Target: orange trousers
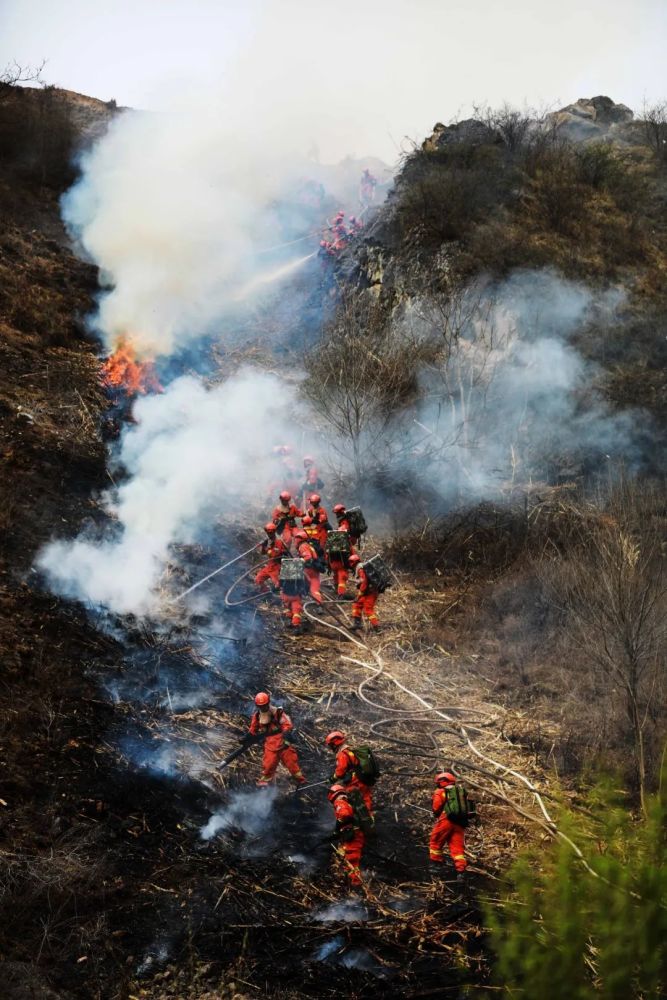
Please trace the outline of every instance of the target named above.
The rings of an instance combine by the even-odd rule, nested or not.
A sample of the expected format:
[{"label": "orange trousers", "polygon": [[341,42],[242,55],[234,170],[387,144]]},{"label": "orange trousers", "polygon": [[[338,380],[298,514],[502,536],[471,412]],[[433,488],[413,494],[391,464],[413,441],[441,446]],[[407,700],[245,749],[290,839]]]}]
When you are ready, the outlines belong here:
[{"label": "orange trousers", "polygon": [[301,624],[303,605],[300,597],[281,594],[281,599],[283,603],[285,612],[291,619],[291,624],[295,626]]},{"label": "orange trousers", "polygon": [[359,595],[352,605],[352,617],[356,619],[361,619],[364,612],[372,626],[379,625],[379,620],[375,608],[378,596],[375,592],[367,595]]},{"label": "orange trousers", "polygon": [[259,586],[262,590],[266,590],[266,581],[271,580],[276,588],[279,588],[280,563],[270,563],[261,568],[255,577],[255,584]]},{"label": "orange trousers", "polygon": [[442,815],[438,818],[432,830],[429,848],[431,862],[441,863],[443,859],[443,848],[446,842],[455,868],[457,872],[464,872],[467,866],[467,861],[465,857],[465,832],[464,828],[450,821],[446,816]]},{"label": "orange trousers", "polygon": [[346,590],[346,586],[349,576],[349,572],[342,562],[338,560],[330,560],[330,567],[332,574],[335,587],[339,596],[345,595]]},{"label": "orange trousers", "polygon": [[371,787],[367,785],[357,778],[356,777],[351,779],[347,785],[347,789],[356,789],[360,794],[369,812],[373,815],[372,792]]},{"label": "orange trousers", "polygon": [[306,579],[308,583],[311,597],[318,603],[322,603],[322,596],[320,592],[320,576],[319,571],[306,567],[304,571]]},{"label": "orange trousers", "polygon": [[268,748],[265,743],[263,754],[263,772],[261,781],[269,782],[273,780],[279,763],[281,763],[289,772],[293,777],[305,780],[299,764],[298,757],[296,751],[293,747],[285,747],[276,750]]},{"label": "orange trousers", "polygon": [[348,879],[351,885],[357,886],[362,884],[360,865],[363,847],[365,842],[365,838],[364,833],[360,830],[355,830],[353,838],[348,841],[341,841],[339,846],[336,851],[343,859]]}]

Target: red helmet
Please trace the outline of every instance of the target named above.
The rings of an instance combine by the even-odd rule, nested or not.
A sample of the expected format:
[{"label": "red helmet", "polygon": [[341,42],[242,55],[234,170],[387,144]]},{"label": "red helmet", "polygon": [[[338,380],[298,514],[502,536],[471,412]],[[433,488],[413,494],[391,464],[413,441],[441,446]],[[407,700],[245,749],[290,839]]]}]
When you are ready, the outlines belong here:
[{"label": "red helmet", "polygon": [[302,519],[302,524],[304,528],[313,524],[313,520],[311,516],[305,515]]},{"label": "red helmet", "polygon": [[264,530],[268,535],[275,534],[277,530],[277,526],[272,522],[265,524]]},{"label": "red helmet", "polygon": [[435,784],[439,787],[444,787],[456,783],[456,778],[454,774],[448,771],[441,771],[435,777]]},{"label": "red helmet", "polygon": [[309,496],[309,503],[315,505],[319,505],[321,501],[320,494],[314,493]]},{"label": "red helmet", "polygon": [[291,494],[287,491],[282,491],[279,495],[279,499],[285,503],[289,502],[291,499]]},{"label": "red helmet", "polygon": [[339,795],[347,793],[347,789],[344,785],[340,784],[334,784],[330,789],[328,793],[328,798],[330,802],[333,802]]},{"label": "red helmet", "polygon": [[268,693],[264,692],[260,692],[256,694],[254,701],[257,707],[266,707],[270,702],[270,697]]},{"label": "red helmet", "polygon": [[308,537],[307,533],[303,530],[300,529],[293,533],[293,538],[299,541],[307,541]]},{"label": "red helmet", "polygon": [[339,517],[346,513],[346,508],[342,503],[338,503],[333,506],[333,512]]},{"label": "red helmet", "polygon": [[345,742],[346,737],[344,733],[340,731],[331,731],[326,737],[324,742],[327,746],[335,748]]},{"label": "red helmet", "polygon": [[352,553],[348,558],[348,566],[356,566],[360,561],[360,556],[356,553]]},{"label": "red helmet", "polygon": [[305,455],[303,459],[303,464],[306,465],[310,465],[314,464],[314,458],[309,455]]}]

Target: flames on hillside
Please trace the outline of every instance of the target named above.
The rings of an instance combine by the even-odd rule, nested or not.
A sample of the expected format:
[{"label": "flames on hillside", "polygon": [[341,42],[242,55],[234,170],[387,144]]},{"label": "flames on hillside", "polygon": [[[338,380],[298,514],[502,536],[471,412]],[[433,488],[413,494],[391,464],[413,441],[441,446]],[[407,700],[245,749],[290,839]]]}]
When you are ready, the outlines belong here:
[{"label": "flames on hillside", "polygon": [[114,351],[102,365],[101,375],[103,384],[109,388],[131,396],[162,392],[163,388],[156,374],[154,363],[149,360],[139,360],[136,351],[129,337],[122,337],[118,342]]}]

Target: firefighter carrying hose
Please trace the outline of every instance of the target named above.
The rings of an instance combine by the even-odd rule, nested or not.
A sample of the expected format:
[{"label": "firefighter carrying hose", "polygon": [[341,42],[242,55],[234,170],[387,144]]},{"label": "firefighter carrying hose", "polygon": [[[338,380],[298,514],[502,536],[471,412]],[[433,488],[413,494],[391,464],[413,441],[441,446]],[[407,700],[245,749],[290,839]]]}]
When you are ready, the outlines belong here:
[{"label": "firefighter carrying hose", "polygon": [[334,771],[332,777],[334,783],[341,784],[349,790],[356,789],[361,796],[369,813],[373,813],[372,792],[372,787],[380,773],[375,757],[369,747],[352,748],[348,745],[346,735],[341,731],[332,731],[325,739],[325,745],[336,755]]},{"label": "firefighter carrying hose", "polygon": [[261,545],[261,551],[269,560],[268,564],[260,569],[255,578],[255,583],[265,592],[269,587],[276,591],[279,590],[280,584],[279,578],[281,559],[290,553],[286,544],[276,536],[277,529],[275,524],[271,522],[266,525],[264,529],[268,537]]},{"label": "firefighter carrying hose", "polygon": [[352,630],[360,630],[362,626],[362,615],[365,614],[373,630],[377,631],[381,628],[375,608],[380,591],[372,585],[364,568],[361,564],[359,555],[355,553],[349,557],[348,563],[350,568],[354,571],[357,582],[358,596],[352,606]]},{"label": "firefighter carrying hose", "polygon": [[357,887],[362,885],[360,866],[362,852],[365,842],[365,834],[362,828],[363,821],[358,809],[351,800],[352,794],[344,785],[334,783],[327,796],[333,807],[336,823],[334,838],[340,842],[340,846],[337,850],[344,860],[350,885]]},{"label": "firefighter carrying hose", "polygon": [[271,521],[276,525],[277,534],[281,537],[284,543],[289,546],[292,535],[296,527],[296,517],[303,517],[303,512],[292,503],[292,497],[289,491],[282,491],[279,495],[279,505],[275,507],[272,513]]},{"label": "firefighter carrying hose", "polygon": [[306,779],[301,771],[296,751],[291,744],[290,734],[294,727],[289,716],[280,706],[271,706],[269,693],[259,692],[254,698],[256,709],[252,715],[249,727],[249,734],[254,737],[264,737],[263,762],[263,772],[261,777],[256,783],[258,787],[266,787],[273,781],[279,762],[285,767],[298,784],[304,784]]},{"label": "firefighter carrying hose", "polygon": [[465,853],[465,829],[468,825],[470,808],[465,788],[457,783],[455,775],[447,770],[437,774],[435,778],[436,789],[432,797],[432,810],[436,820],[431,834],[429,848],[431,863],[443,864],[443,848],[446,843],[457,874],[457,882],[464,883],[467,864]]}]

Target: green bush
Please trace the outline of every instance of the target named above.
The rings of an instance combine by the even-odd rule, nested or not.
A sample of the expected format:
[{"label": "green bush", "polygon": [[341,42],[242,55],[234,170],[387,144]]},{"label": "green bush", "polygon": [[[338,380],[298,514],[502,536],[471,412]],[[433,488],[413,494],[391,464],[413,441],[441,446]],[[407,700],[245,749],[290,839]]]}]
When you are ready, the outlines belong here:
[{"label": "green bush", "polygon": [[636,821],[606,785],[597,786],[590,798],[588,811],[566,817],[563,827],[580,846],[588,842],[597,846],[585,849],[587,862],[599,878],[588,873],[567,844],[560,840],[538,854],[521,856],[511,871],[513,890],[500,906],[486,906],[495,958],[494,978],[509,996],[545,1000],[588,1000],[597,997],[619,1000],[667,996],[667,804],[663,782],[662,791],[651,799],[646,820]]}]

